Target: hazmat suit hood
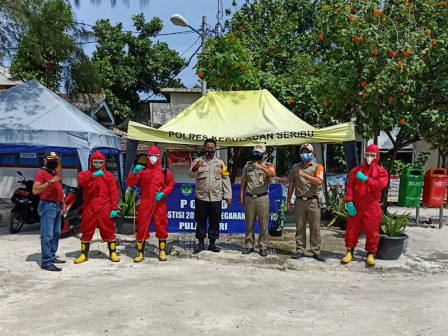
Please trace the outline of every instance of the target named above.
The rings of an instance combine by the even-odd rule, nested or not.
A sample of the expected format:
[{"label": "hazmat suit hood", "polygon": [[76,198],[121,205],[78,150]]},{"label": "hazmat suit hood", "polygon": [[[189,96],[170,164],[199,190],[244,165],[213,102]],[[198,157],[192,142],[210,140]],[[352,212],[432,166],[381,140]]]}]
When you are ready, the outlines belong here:
[{"label": "hazmat suit hood", "polygon": [[[92,172],[96,172],[98,169],[93,165],[93,161],[96,160],[102,160],[105,162],[106,162],[105,157],[101,152],[102,151],[96,150],[90,157],[90,169]],[[104,172],[105,168],[105,163],[100,169],[103,170]]]},{"label": "hazmat suit hood", "polygon": [[160,151],[156,146],[152,146],[148,149],[147,153],[147,157],[152,154],[157,154],[158,156],[158,160],[154,165],[150,163],[150,161],[148,157],[146,168],[158,167],[161,166],[161,156]]},{"label": "hazmat suit hood", "polygon": [[[376,158],[372,161],[371,166],[377,165],[379,161],[380,157],[380,151],[378,146],[374,144],[372,144],[367,147],[365,152],[375,153],[377,154]],[[365,157],[364,159],[364,164],[368,165],[367,164],[367,161]]]}]

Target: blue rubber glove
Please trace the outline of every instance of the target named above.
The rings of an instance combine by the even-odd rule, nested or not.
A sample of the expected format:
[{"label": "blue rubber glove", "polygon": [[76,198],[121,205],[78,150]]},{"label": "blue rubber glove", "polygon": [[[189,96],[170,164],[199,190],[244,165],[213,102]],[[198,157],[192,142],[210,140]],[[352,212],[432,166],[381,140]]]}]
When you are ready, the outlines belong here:
[{"label": "blue rubber glove", "polygon": [[160,201],[165,195],[164,192],[157,192],[155,198],[156,202]]},{"label": "blue rubber glove", "polygon": [[353,217],[354,216],[356,216],[357,212],[356,208],[353,202],[348,202],[347,205],[348,214]]},{"label": "blue rubber glove", "polygon": [[94,178],[95,177],[102,176],[104,174],[103,169],[102,171],[101,169],[93,173]]},{"label": "blue rubber glove", "polygon": [[143,168],[144,170],[144,166],[139,164],[138,164],[134,167],[133,172],[134,175],[138,173],[138,171],[142,170]]},{"label": "blue rubber glove", "polygon": [[116,211],[118,210],[111,210],[110,217],[111,218],[112,218],[116,217],[118,212]]},{"label": "blue rubber glove", "polygon": [[368,180],[368,177],[364,174],[362,172],[358,171],[356,174],[356,178],[357,178],[362,181],[364,182]]}]

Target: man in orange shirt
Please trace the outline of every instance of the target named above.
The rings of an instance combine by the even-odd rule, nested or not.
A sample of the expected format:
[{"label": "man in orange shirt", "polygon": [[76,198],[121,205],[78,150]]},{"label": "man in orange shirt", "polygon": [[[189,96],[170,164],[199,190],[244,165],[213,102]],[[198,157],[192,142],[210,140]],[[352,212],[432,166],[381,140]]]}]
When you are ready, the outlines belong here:
[{"label": "man in orange shirt", "polygon": [[[273,164],[264,162],[266,154],[266,146],[262,144],[256,144],[253,150],[253,161],[247,162],[243,170],[240,192],[240,203],[245,206],[246,227],[245,240],[245,248],[242,253],[247,254],[254,252],[255,238],[255,219],[258,218],[260,229],[259,241],[260,249],[260,254],[263,258],[267,256],[267,246],[269,238],[268,230],[269,220],[269,190],[270,178],[275,177],[275,169]],[[243,196],[246,192],[246,197]]]},{"label": "man in orange shirt", "polygon": [[323,180],[324,169],[322,165],[315,162],[312,159],[314,155],[314,150],[312,144],[303,144],[300,149],[301,162],[293,166],[288,177],[289,184],[287,201],[288,211],[292,209],[291,197],[294,190],[296,198],[294,205],[294,211],[296,223],[296,243],[297,253],[292,255],[292,259],[299,259],[305,256],[306,240],[306,223],[309,222],[310,232],[310,244],[314,259],[324,262],[325,258],[320,254],[321,236],[320,238],[321,208],[319,194]]}]

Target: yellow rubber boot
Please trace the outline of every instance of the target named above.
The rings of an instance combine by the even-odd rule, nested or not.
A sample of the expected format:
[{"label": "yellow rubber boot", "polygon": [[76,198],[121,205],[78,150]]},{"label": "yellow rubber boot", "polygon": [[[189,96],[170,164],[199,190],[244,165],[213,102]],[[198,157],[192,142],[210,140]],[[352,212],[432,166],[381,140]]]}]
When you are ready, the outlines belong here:
[{"label": "yellow rubber boot", "polygon": [[341,259],[341,262],[345,264],[347,264],[353,260],[353,250],[355,249],[351,248],[348,248],[347,251],[346,255]]},{"label": "yellow rubber boot", "polygon": [[137,242],[138,254],[136,258],[134,258],[134,262],[140,262],[144,260],[145,259],[144,254],[145,242],[147,241],[143,240],[138,240]]},{"label": "yellow rubber boot", "polygon": [[167,260],[166,251],[166,240],[159,240],[159,260],[161,261],[165,261]]},{"label": "yellow rubber boot", "polygon": [[107,242],[108,244],[109,251],[110,255],[110,260],[113,262],[119,262],[120,260],[116,252],[116,240],[111,241]]},{"label": "yellow rubber boot", "polygon": [[371,266],[375,266],[375,262],[376,263],[374,258],[374,254],[372,253],[368,253],[366,262],[367,264],[367,265]]},{"label": "yellow rubber boot", "polygon": [[89,259],[89,253],[90,241],[81,241],[81,253],[79,257],[74,260],[75,265],[76,264],[79,264]]}]

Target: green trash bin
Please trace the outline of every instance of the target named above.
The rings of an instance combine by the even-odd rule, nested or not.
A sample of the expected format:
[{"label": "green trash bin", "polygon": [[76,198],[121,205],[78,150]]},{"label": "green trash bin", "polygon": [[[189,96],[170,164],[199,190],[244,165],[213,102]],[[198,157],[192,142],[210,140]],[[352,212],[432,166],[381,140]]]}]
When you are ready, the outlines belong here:
[{"label": "green trash bin", "polygon": [[416,207],[419,205],[421,197],[424,177],[422,169],[414,168],[408,168],[400,177],[398,203],[401,206]]}]

